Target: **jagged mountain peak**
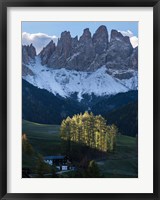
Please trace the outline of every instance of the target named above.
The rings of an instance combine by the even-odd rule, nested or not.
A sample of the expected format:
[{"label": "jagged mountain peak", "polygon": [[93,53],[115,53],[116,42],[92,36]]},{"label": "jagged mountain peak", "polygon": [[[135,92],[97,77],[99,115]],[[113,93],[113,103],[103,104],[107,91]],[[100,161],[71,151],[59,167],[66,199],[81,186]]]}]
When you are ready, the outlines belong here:
[{"label": "jagged mountain peak", "polygon": [[86,40],[91,40],[92,36],[91,37],[91,33],[89,29],[90,28],[87,28],[83,30],[83,33],[79,40],[80,44],[82,42],[88,41]]},{"label": "jagged mountain peak", "polygon": [[43,88],[53,93],[64,97],[68,97],[74,93],[77,93],[78,99],[82,99],[84,94],[105,95],[109,95],[138,89],[138,48],[139,47],[133,48],[128,37],[123,35],[116,30],[111,30],[110,42],[109,39],[109,34],[107,28],[103,25],[97,29],[93,35],[90,32],[89,28],[84,29],[82,36],[78,39],[78,37],[72,37],[69,31],[63,31],[56,45],[52,40],[51,40],[36,57],[35,47],[32,44],[28,46],[22,46],[23,72],[23,78],[37,87]]},{"label": "jagged mountain peak", "polygon": [[[54,41],[52,39],[47,45],[46,47],[49,46],[55,45]],[[44,46],[44,48],[45,48],[45,47]]]},{"label": "jagged mountain peak", "polygon": [[70,31],[63,31],[61,34],[61,38],[68,37],[72,38],[71,37]]},{"label": "jagged mountain peak", "polygon": [[105,25],[101,25],[101,27],[100,25],[96,31],[97,32],[107,32],[108,34],[107,27]]},{"label": "jagged mountain peak", "polygon": [[[119,69],[124,69],[128,68],[130,69],[139,67],[136,63],[138,63],[138,58],[133,50],[130,40],[128,36],[123,36],[119,31],[115,30],[111,30],[110,42],[109,40],[108,31],[106,26],[102,25],[94,32],[93,37],[89,29],[90,28],[85,28],[80,38],[76,37],[72,38],[69,31],[63,31],[60,38],[59,38],[56,46],[53,42],[50,43],[45,47],[43,49],[39,55],[40,55],[42,61],[42,65],[46,65],[51,68],[55,69],[64,68],[72,70],[85,71],[92,71],[92,72],[96,70],[104,64],[107,68],[116,70]],[[133,68],[133,63],[135,64]]]},{"label": "jagged mountain peak", "polygon": [[40,55],[42,65],[46,65],[48,61],[48,60],[53,53],[56,49],[56,46],[54,42],[53,41],[52,39],[46,46],[46,48],[45,46],[39,54],[39,57]]},{"label": "jagged mountain peak", "polygon": [[33,61],[36,55],[36,50],[32,43],[29,45],[23,45],[22,48],[22,60],[24,64],[29,64],[32,59]]},{"label": "jagged mountain peak", "polygon": [[116,38],[121,39],[123,40],[124,37],[119,31],[112,29],[111,32],[111,40],[118,39]]},{"label": "jagged mountain peak", "polygon": [[109,44],[108,37],[108,32],[106,26],[103,25],[99,27],[93,35],[93,42],[95,49],[95,53],[100,55],[104,53],[105,53],[108,48],[108,42]]},{"label": "jagged mountain peak", "polygon": [[123,36],[122,33],[116,30],[113,30],[112,28],[111,33],[111,40],[110,41],[112,42],[116,40],[121,41],[125,43],[127,43],[131,46],[132,46],[130,40],[128,36]]}]

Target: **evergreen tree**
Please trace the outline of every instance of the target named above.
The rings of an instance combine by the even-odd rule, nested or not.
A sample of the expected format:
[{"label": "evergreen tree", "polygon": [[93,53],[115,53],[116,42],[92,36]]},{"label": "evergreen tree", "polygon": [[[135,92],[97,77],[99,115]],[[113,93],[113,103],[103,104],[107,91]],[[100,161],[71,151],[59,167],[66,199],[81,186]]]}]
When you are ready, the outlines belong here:
[{"label": "evergreen tree", "polygon": [[113,151],[115,147],[116,143],[116,136],[118,132],[118,130],[116,126],[114,125],[110,125],[112,126],[107,126],[107,134],[108,132],[107,137],[108,138],[107,141],[108,149],[109,151]]},{"label": "evergreen tree", "polygon": [[44,174],[50,173],[51,172],[51,168],[48,164],[44,162],[43,157],[40,155],[38,155],[36,163],[35,171],[37,174],[39,178],[45,177],[44,176]]},{"label": "evergreen tree", "polygon": [[82,115],[83,114],[78,115],[74,115],[72,118],[68,117],[66,118],[68,119],[63,120],[61,126],[61,137],[67,144],[67,148],[66,150],[67,154],[70,154],[71,148],[71,141],[84,144],[94,149],[96,149],[103,152],[107,152],[107,150],[112,151],[114,149],[116,141],[115,142],[117,131],[118,131],[115,125],[109,126],[106,125],[106,121],[105,120],[101,115],[95,116],[94,116],[92,112],[90,113],[86,112]]}]

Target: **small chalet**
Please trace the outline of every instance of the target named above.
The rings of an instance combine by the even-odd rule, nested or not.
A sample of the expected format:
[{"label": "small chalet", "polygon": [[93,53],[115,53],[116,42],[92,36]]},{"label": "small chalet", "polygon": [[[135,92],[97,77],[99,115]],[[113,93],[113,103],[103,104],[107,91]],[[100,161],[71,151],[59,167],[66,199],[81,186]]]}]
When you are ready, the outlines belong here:
[{"label": "small chalet", "polygon": [[70,162],[68,157],[67,156],[63,156],[62,155],[58,156],[45,156],[44,158],[44,162],[50,164],[48,165],[53,165],[51,166],[55,165],[57,169],[64,171],[66,170],[70,170],[71,168],[70,166],[71,162]]}]

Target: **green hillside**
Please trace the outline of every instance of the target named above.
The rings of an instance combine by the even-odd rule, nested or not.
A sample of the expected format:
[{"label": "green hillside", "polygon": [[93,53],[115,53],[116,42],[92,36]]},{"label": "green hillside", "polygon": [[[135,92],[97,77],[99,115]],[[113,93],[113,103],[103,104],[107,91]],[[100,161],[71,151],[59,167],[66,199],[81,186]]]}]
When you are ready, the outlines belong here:
[{"label": "green hillside", "polygon": [[[138,177],[138,167],[137,144],[137,139],[132,137],[122,135],[118,135],[117,138],[115,151],[112,153],[108,153],[106,157],[107,158],[102,160],[100,159],[96,159],[96,161],[100,169],[104,176],[104,177],[113,178],[137,177]],[[33,147],[35,151],[43,155],[43,156],[50,155],[56,155],[61,154],[61,141],[59,133],[60,127],[61,126],[55,125],[45,125],[31,122],[23,120],[22,125],[22,132],[26,134],[29,141]],[[24,161],[23,162],[23,167],[28,167],[32,168],[31,163],[31,161],[28,161],[26,156]]]},{"label": "green hillside", "polygon": [[22,132],[25,133],[26,133],[28,139],[35,150],[36,151],[44,156],[47,155],[54,155],[60,153],[61,141],[60,142],[59,132],[60,126],[58,125],[52,125],[40,124],[23,120],[22,125]]}]

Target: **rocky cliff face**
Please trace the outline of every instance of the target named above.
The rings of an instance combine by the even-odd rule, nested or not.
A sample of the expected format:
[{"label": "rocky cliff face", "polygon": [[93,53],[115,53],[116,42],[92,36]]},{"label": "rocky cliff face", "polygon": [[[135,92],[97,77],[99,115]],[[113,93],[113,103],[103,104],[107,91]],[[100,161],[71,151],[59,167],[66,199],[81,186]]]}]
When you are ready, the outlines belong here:
[{"label": "rocky cliff face", "polygon": [[84,29],[82,36],[78,40],[78,37],[72,38],[70,32],[66,31],[62,32],[61,36],[58,41],[57,46],[51,41],[42,51],[40,55],[42,61],[42,65],[46,65],[51,68],[55,69],[64,68],[72,70],[93,72],[102,66],[106,66],[110,74],[115,74],[115,70],[127,70],[125,69],[137,70],[138,66],[138,47],[134,49],[133,48],[130,42],[129,37],[123,35],[119,32],[115,30],[111,30],[110,42],[109,39],[108,32],[106,27],[102,25],[96,31],[92,36],[90,31],[88,28]]},{"label": "rocky cliff face", "polygon": [[50,41],[50,43],[45,47],[43,49],[40,53],[39,56],[40,56],[42,65],[46,65],[48,62],[48,60],[52,54],[53,54],[56,49],[55,43],[52,42],[54,41]]},{"label": "rocky cliff face", "polygon": [[133,51],[130,57],[130,61],[129,66],[133,69],[137,69],[138,67],[138,47],[136,47]]},{"label": "rocky cliff face", "polygon": [[36,49],[35,48],[32,44],[27,46],[26,45],[22,46],[22,60],[24,64],[29,64],[31,60],[34,60],[36,55]]},{"label": "rocky cliff face", "polygon": [[111,33],[111,37],[108,49],[107,48],[106,60],[106,64],[109,69],[126,69],[130,68],[129,63],[130,58],[133,52],[133,48],[130,42],[129,37],[125,36],[124,36],[119,32],[115,31],[117,30],[112,30]]},{"label": "rocky cliff face", "polygon": [[82,36],[72,38],[69,31],[65,31],[61,33],[61,36],[58,41],[57,46],[52,40],[36,57],[36,51],[32,44],[29,46],[23,46],[22,49],[23,71],[23,76],[29,74],[30,76],[34,75],[34,71],[32,67],[28,68],[27,65],[33,65],[39,66],[39,64],[34,64],[35,60],[38,59],[41,65],[50,69],[59,69],[64,68],[67,70],[74,70],[82,72],[94,72],[101,68],[102,66],[106,68],[108,74],[117,79],[121,81],[126,86],[126,81],[134,77],[135,77],[135,71],[137,75],[138,65],[138,47],[134,48],[131,45],[129,37],[123,35],[116,30],[112,30],[110,34],[110,40],[107,28],[102,25],[96,31],[93,36],[88,28],[84,29]]},{"label": "rocky cliff face", "polygon": [[34,62],[35,60],[36,55],[36,51],[35,47],[31,44],[32,45],[23,45],[22,48],[22,76],[25,76],[29,74],[29,75],[33,75],[33,74],[32,70],[27,67],[27,65]]},{"label": "rocky cliff face", "polygon": [[[105,63],[105,56],[102,54],[105,54],[107,50],[108,46],[108,32],[106,27],[104,26],[100,26],[92,37],[90,30],[88,28],[84,29],[82,36],[81,36],[78,41],[78,37],[72,38],[69,31],[68,33],[67,31],[62,32],[60,39],[59,39],[56,47],[54,52],[49,56],[47,62],[45,62],[45,64],[49,67],[57,69],[61,68],[72,69],[80,71],[94,71],[100,67]],[[44,63],[43,60],[42,59],[42,64]]]}]

